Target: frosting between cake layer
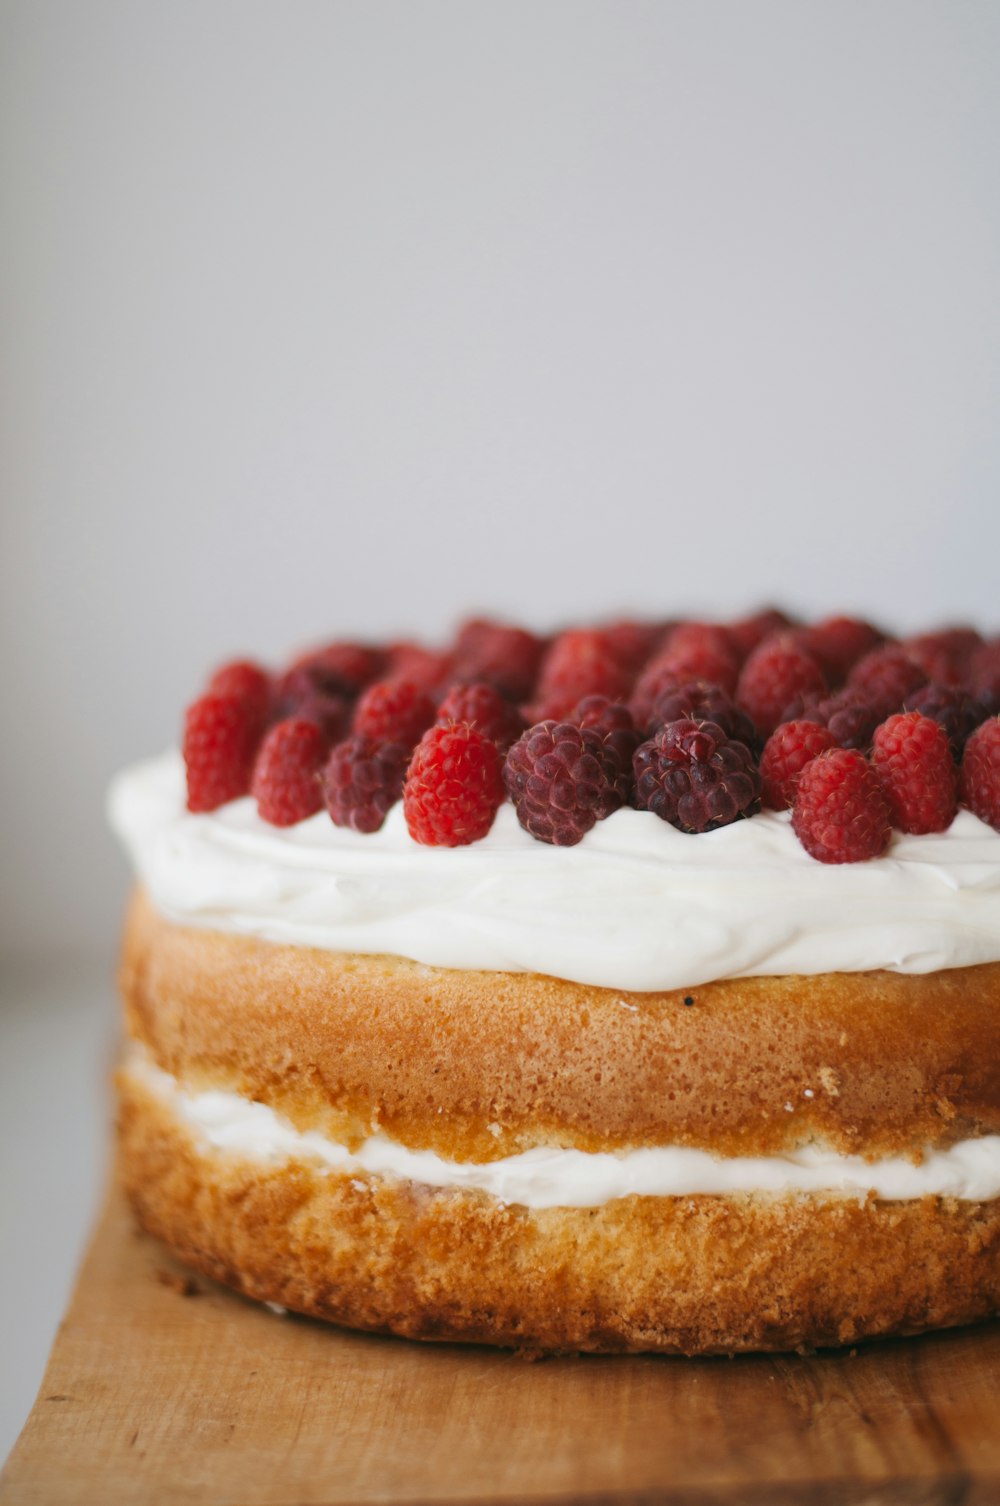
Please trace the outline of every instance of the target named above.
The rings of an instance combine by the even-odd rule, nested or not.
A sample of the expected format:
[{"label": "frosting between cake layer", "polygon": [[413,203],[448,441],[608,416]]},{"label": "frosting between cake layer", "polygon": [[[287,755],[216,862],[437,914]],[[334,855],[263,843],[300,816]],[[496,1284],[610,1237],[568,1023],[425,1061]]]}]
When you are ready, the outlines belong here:
[{"label": "frosting between cake layer", "polygon": [[485,1163],[447,1161],[431,1151],[414,1151],[382,1134],[372,1135],[353,1152],[313,1130],[302,1132],[268,1106],[228,1091],[188,1092],[139,1048],[132,1051],[123,1070],[141,1086],[157,1095],[200,1139],[220,1151],[231,1151],[267,1163],[305,1160],[342,1173],[399,1177],[437,1188],[479,1190],[505,1203],[536,1209],[556,1207],[593,1207],[628,1195],[673,1196],[738,1193],[835,1194],[898,1201],[933,1195],[982,1202],[1000,1197],[1000,1134],[965,1140],[945,1150],[928,1150],[919,1165],[899,1156],[870,1161],[811,1144],[780,1156],[722,1158],[702,1150],[675,1146],[636,1149],[622,1154],[594,1153],[558,1148],[539,1148]]},{"label": "frosting between cake layer", "polygon": [[946,833],[924,836],[895,835],[887,855],[867,863],[828,866],[811,859],[794,836],[787,813],[766,812],[706,834],[683,834],[649,812],[622,809],[597,824],[578,846],[559,849],[537,841],[520,827],[510,804],[502,805],[487,837],[464,848],[428,848],[411,840],[398,804],[375,835],[335,828],[325,811],[284,830],[261,821],[249,797],[203,816],[186,811],[184,770],[179,754],[170,753],[129,767],[111,784],[109,815],[157,909],[176,922],[331,950],[395,955],[439,967],[544,973],[584,984],[638,991],[689,988],[718,978],[874,970],[921,973],[1000,960],[1000,834],[963,809]]}]

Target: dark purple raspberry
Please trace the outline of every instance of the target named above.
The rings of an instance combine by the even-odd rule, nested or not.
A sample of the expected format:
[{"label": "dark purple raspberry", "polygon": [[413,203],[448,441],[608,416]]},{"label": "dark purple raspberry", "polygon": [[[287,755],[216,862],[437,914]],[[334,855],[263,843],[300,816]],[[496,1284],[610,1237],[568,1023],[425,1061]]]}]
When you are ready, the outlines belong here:
[{"label": "dark purple raspberry", "polygon": [[721,687],[705,681],[689,681],[679,686],[662,691],[654,702],[648,730],[651,734],[666,723],[684,719],[709,721],[722,728],[727,737],[753,748],[757,740],[756,728],[750,718]]},{"label": "dark purple raspberry", "polygon": [[782,716],[782,724],[804,718],[829,729],[837,746],[844,748],[854,748],[864,751],[870,746],[874,732],[882,719],[878,709],[849,690],[843,690],[831,696],[813,693],[796,698],[785,710]]},{"label": "dark purple raspberry", "polygon": [[567,719],[573,724],[598,731],[603,739],[601,758],[614,787],[624,804],[631,804],[634,794],[634,780],[633,763],[634,755],[642,739],[627,704],[611,701],[608,697],[596,694],[585,697],[573,710]]},{"label": "dark purple raspberry", "polygon": [[303,665],[285,672],[278,680],[274,697],[276,719],[281,720],[292,717],[304,718],[319,726],[328,742],[335,742],[344,735],[349,725],[351,712],[351,699],[343,681],[320,665]]},{"label": "dark purple raspberry", "polygon": [[593,825],[623,804],[604,760],[603,738],[598,730],[549,720],[529,728],[509,750],[502,774],[520,824],[536,839],[555,845],[576,845]]},{"label": "dark purple raspberry", "polygon": [[363,833],[372,833],[380,829],[388,811],[401,797],[411,750],[399,743],[380,742],[367,736],[356,735],[333,747],[323,774],[323,790],[326,806],[334,824]]},{"label": "dark purple raspberry", "polygon": [[648,809],[672,825],[689,832],[705,832],[730,823],[759,809],[762,779],[745,744],[728,738],[722,728],[712,722],[685,719],[669,723],[638,749],[634,760],[637,802],[641,809]]},{"label": "dark purple raspberry", "polygon": [[988,711],[981,698],[972,694],[962,687],[932,681],[906,697],[903,707],[905,712],[917,711],[937,722],[943,727],[956,760],[960,761],[965,744],[972,733],[986,718]]}]

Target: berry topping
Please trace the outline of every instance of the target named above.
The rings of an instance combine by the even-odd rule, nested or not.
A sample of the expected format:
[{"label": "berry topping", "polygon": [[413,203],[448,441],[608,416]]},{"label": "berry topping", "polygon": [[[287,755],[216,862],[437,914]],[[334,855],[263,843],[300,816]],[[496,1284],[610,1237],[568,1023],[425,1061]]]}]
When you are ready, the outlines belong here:
[{"label": "berry topping", "polygon": [[829,728],[837,746],[857,748],[865,752],[870,746],[873,734],[882,717],[876,708],[859,698],[854,691],[846,688],[831,696],[815,694],[798,697],[783,711],[782,722],[804,719]]},{"label": "berry topping", "polygon": [[482,732],[464,723],[451,723],[445,726],[435,726],[424,734],[413,753],[403,790],[403,806],[408,829],[414,840],[426,845],[455,847],[473,842],[487,835],[504,795],[500,756],[495,744]]},{"label": "berry topping", "polygon": [[187,809],[193,812],[208,812],[231,800],[244,796],[249,792],[254,759],[262,730],[261,717],[253,703],[238,695],[210,693],[200,697],[187,708],[182,744],[187,780]]},{"label": "berry topping", "polygon": [[983,640],[978,632],[968,627],[953,627],[914,637],[905,641],[902,648],[924,670],[925,679],[953,685],[967,681],[972,657],[981,648]]},{"label": "berry topping", "polygon": [[623,804],[604,760],[604,740],[597,728],[584,728],[548,719],[528,729],[509,750],[503,772],[504,783],[514,805],[520,823],[533,837],[551,844],[563,846],[576,845],[593,825]]},{"label": "berry topping", "polygon": [[939,723],[944,729],[956,760],[960,759],[967,739],[979,724],[985,719],[987,712],[981,699],[958,686],[948,686],[935,682],[931,682],[906,697],[903,710],[917,711]]},{"label": "berry topping", "polygon": [[665,636],[666,624],[655,622],[642,622],[629,619],[622,619],[603,626],[601,632],[609,648],[619,661],[634,675],[638,672],[662,642]]},{"label": "berry topping", "polygon": [[994,717],[982,724],[970,737],[965,748],[961,770],[961,793],[963,802],[982,820],[1000,832],[1000,717]]},{"label": "berry topping", "polygon": [[937,721],[916,711],[890,716],[876,731],[873,742],[872,763],[888,798],[894,825],[902,831],[917,834],[944,831],[951,825],[957,810],[957,772],[945,730]]},{"label": "berry topping", "polygon": [[433,650],[415,642],[403,641],[392,644],[389,649],[388,678],[411,683],[436,698],[441,689],[448,684],[452,674],[453,660],[451,653]]},{"label": "berry topping", "polygon": [[465,722],[475,726],[487,737],[496,743],[501,753],[505,752],[525,728],[524,720],[514,706],[490,684],[480,682],[452,687],[437,708],[437,724],[442,725],[452,722]]},{"label": "berry topping", "polygon": [[845,680],[850,670],[859,659],[879,646],[885,636],[867,621],[849,617],[832,617],[804,630],[800,639],[801,643],[817,660],[831,684],[840,684]]},{"label": "berry topping", "polygon": [[786,614],[776,608],[767,608],[753,615],[727,625],[728,638],[741,663],[767,638],[790,628],[793,624]]},{"label": "berry topping", "polygon": [[537,711],[539,720],[564,717],[585,696],[598,693],[616,701],[627,695],[632,677],[602,631],[578,629],[562,633],[553,642],[542,664],[537,690]]},{"label": "berry topping", "polygon": [[614,788],[623,803],[630,803],[634,790],[633,759],[642,737],[635,727],[631,713],[627,705],[610,701],[605,696],[593,695],[584,698],[572,711],[568,719],[574,725],[599,732],[603,739],[600,757]]},{"label": "berry topping", "polygon": [[328,743],[339,740],[346,732],[350,719],[350,702],[344,689],[344,682],[319,665],[294,667],[279,678],[273,698],[279,718],[300,717],[313,721],[322,731]]},{"label": "berry topping", "polygon": [[323,806],[320,774],[327,746],[323,733],[316,723],[305,718],[293,717],[280,722],[271,728],[260,748],[253,771],[251,792],[256,801],[261,818],[275,826],[290,826],[314,814]]},{"label": "berry topping", "polygon": [[358,643],[338,640],[309,651],[295,659],[291,669],[307,668],[322,673],[326,689],[353,697],[365,686],[375,680],[385,672],[386,655],[382,649]]},{"label": "berry topping", "polygon": [[355,708],[352,731],[356,734],[370,737],[377,741],[402,743],[412,748],[435,719],[435,705],[425,691],[406,681],[378,681],[369,687],[361,696]]},{"label": "berry topping", "polygon": [[830,728],[808,720],[793,720],[782,723],[770,737],[762,753],[760,765],[763,805],[774,810],[788,809],[793,805],[800,775],[810,761],[828,749],[838,745]]},{"label": "berry topping", "polygon": [[354,736],[333,747],[323,774],[322,785],[326,806],[334,824],[362,833],[372,833],[380,829],[389,810],[401,797],[411,750],[403,744],[378,742],[365,736]]},{"label": "berry topping", "polygon": [[639,729],[652,731],[654,706],[664,693],[691,682],[689,677],[678,675],[671,662],[666,661],[662,653],[654,656],[643,670],[634,687],[629,703],[635,724]]},{"label": "berry topping", "polygon": [[743,743],[729,739],[721,727],[711,722],[686,719],[667,724],[650,740],[642,744],[635,754],[636,798],[639,809],[648,809],[673,825],[688,832],[707,832],[751,813],[758,807],[761,781],[749,750]]},{"label": "berry topping", "polygon": [[474,619],[463,626],[459,633],[455,650],[454,677],[463,680],[486,680],[515,702],[525,701],[532,695],[541,661],[546,645],[545,640],[521,628],[482,619]]},{"label": "berry topping", "polygon": [[270,708],[272,689],[271,677],[262,667],[251,661],[241,660],[227,663],[215,671],[208,684],[208,693],[227,695],[246,701],[253,707],[262,720],[266,720]]},{"label": "berry topping", "polygon": [[668,722],[685,719],[710,721],[721,727],[728,737],[741,742],[752,748],[757,741],[755,727],[746,713],[718,686],[702,681],[689,681],[681,685],[663,690],[654,701],[649,727],[651,733]]},{"label": "berry topping", "polygon": [[795,697],[825,690],[825,679],[816,659],[788,633],[766,639],[751,655],[741,671],[737,688],[737,699],[748,713],[762,736],[768,736],[780,722],[784,709]]},{"label": "berry topping", "polygon": [[907,696],[927,682],[928,675],[899,645],[887,645],[864,656],[850,671],[847,684],[858,698],[872,705],[879,713],[881,719],[899,710]]},{"label": "berry topping", "polygon": [[839,863],[863,861],[884,853],[891,839],[892,823],[888,801],[877,774],[863,754],[857,750],[836,748],[820,754],[807,765],[800,775],[793,810],[792,825],[801,843],[813,858],[826,863]]},{"label": "berry topping", "polygon": [[1000,695],[1000,639],[994,639],[984,643],[974,651],[970,661],[969,672],[969,682],[973,690],[978,693],[985,692]]}]

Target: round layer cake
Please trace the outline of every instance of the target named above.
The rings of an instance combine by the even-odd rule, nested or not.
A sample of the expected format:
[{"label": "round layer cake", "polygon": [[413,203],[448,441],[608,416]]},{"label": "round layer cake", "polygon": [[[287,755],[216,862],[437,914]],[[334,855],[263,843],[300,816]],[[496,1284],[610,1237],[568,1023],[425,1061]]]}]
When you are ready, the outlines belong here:
[{"label": "round layer cake", "polygon": [[1000,834],[966,809],[936,833],[897,833],[873,862],[818,863],[797,840],[790,812],[759,810],[696,834],[619,801],[569,848],[534,839],[508,802],[495,811],[487,835],[450,847],[415,840],[398,802],[374,834],[334,825],[324,810],[276,827],[249,794],[194,812],[178,755],[127,770],[112,789],[112,816],[141,878],[128,920],[122,974],[129,1044],[119,1073],[122,1175],[141,1222],[196,1268],[254,1297],[361,1329],[545,1350],[718,1352],[837,1344],[984,1319],[1000,1310]]}]

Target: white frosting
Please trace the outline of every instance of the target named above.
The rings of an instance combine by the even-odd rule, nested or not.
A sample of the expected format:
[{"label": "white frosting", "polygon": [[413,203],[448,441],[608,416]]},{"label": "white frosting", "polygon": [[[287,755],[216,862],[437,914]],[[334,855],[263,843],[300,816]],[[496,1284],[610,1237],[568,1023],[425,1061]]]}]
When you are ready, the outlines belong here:
[{"label": "white frosting", "polygon": [[622,809],[594,827],[577,847],[558,848],[536,841],[520,827],[510,804],[501,807],[488,837],[463,848],[424,847],[410,839],[398,804],[377,834],[361,835],[334,826],[325,811],[286,830],[263,823],[249,797],[202,816],[186,812],[184,771],[179,755],[171,753],[124,770],[110,788],[109,813],[158,909],[176,921],[332,950],[391,954],[442,967],[537,972],[598,986],[641,991],[689,987],[723,977],[885,969],[911,974],[1000,960],[1000,834],[963,809],[946,833],[920,837],[896,835],[887,855],[866,863],[827,866],[810,858],[793,833],[788,815],[767,812],[704,835],[685,835],[648,812]]},{"label": "white frosting", "polygon": [[233,1151],[263,1162],[307,1161],[337,1172],[397,1177],[438,1188],[480,1190],[503,1202],[533,1208],[597,1206],[628,1195],[683,1196],[740,1192],[838,1194],[896,1201],[933,1195],[982,1202],[1000,1196],[1000,1134],[965,1140],[944,1151],[928,1151],[919,1165],[898,1156],[869,1162],[811,1144],[781,1156],[721,1158],[701,1150],[674,1146],[638,1149],[621,1154],[583,1152],[575,1149],[539,1148],[486,1163],[450,1162],[429,1151],[414,1151],[381,1134],[370,1136],[354,1152],[314,1131],[301,1132],[267,1106],[226,1090],[189,1093],[141,1052],[134,1053],[125,1069],[142,1084],[159,1095],[201,1140],[221,1151]]}]

